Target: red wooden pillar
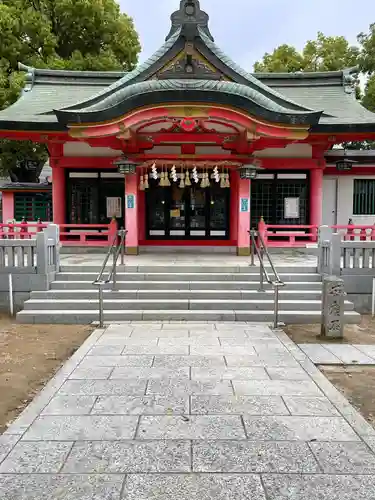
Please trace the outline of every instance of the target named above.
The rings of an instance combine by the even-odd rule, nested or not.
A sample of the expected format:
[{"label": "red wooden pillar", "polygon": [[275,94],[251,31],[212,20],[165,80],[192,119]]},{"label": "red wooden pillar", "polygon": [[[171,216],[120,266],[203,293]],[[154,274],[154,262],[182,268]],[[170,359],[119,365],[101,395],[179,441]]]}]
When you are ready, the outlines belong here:
[{"label": "red wooden pillar", "polygon": [[238,207],[239,215],[238,220],[237,253],[240,256],[246,256],[250,255],[250,237],[249,233],[250,229],[250,180],[244,179],[239,179],[238,192]]},{"label": "red wooden pillar", "polygon": [[3,219],[2,221],[5,225],[9,222],[14,220],[14,192],[4,191],[2,195],[2,203],[3,207],[2,211]]},{"label": "red wooden pillar", "polygon": [[126,253],[130,255],[138,255],[139,251],[139,238],[138,215],[138,191],[137,174],[130,174],[125,176],[125,229],[127,230],[126,239]]},{"label": "red wooden pillar", "polygon": [[310,225],[314,225],[319,226],[322,224],[322,214],[323,192],[323,168],[316,168],[311,170],[310,175]]},{"label": "red wooden pillar", "polygon": [[65,171],[63,168],[55,166],[57,167],[53,167],[52,174],[52,192],[53,214],[53,222],[58,225],[65,224],[66,206],[67,201],[66,196],[66,186]]}]

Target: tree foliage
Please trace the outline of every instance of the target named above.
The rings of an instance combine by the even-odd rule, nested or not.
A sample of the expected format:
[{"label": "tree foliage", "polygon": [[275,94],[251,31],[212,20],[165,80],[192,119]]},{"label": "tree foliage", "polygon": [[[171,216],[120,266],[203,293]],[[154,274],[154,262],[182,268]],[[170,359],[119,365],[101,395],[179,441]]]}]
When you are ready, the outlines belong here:
[{"label": "tree foliage", "polygon": [[[78,70],[116,70],[130,71],[135,67],[140,49],[139,39],[131,18],[121,12],[116,0],[0,0],[0,109],[7,107],[17,99],[24,84],[24,74],[18,71],[18,62],[37,68],[44,68]],[[0,140],[0,169],[3,173],[20,169],[20,158],[25,157],[34,158],[36,154],[42,160],[48,156],[45,148],[28,142],[23,143],[4,140]],[[10,151],[16,151],[20,154],[8,155]],[[19,176],[24,177],[20,171]]]},{"label": "tree foliage", "polygon": [[[326,36],[318,31],[317,39],[308,41],[301,52],[289,45],[282,45],[278,47],[271,53],[266,53],[261,60],[255,63],[254,72],[288,72],[335,71],[353,67],[357,67],[368,76],[364,94],[362,94],[358,81],[354,82],[356,98],[369,110],[375,112],[375,23],[370,25],[369,33],[359,33],[358,38],[359,46],[351,46],[344,36]],[[347,149],[370,149],[375,148],[375,142],[371,141],[345,143]]]},{"label": "tree foliage", "polygon": [[308,41],[301,53],[291,45],[282,45],[276,48],[271,54],[266,53],[261,61],[254,64],[254,72],[277,72],[318,71],[333,71],[351,67],[357,64],[360,51],[358,47],[351,46],[343,36],[326,36],[322,33],[318,32],[317,39]]},{"label": "tree foliage", "polygon": [[358,40],[361,45],[362,49],[359,58],[358,62],[360,67],[362,71],[370,75],[375,74],[375,22],[369,26],[369,33],[363,33],[363,32],[358,35]]}]

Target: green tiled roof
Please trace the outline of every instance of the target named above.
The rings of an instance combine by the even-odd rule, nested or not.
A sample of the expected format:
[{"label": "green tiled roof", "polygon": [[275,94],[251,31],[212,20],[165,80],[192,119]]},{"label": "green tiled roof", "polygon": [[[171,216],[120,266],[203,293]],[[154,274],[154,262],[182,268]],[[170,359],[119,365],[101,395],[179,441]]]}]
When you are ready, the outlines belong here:
[{"label": "green tiled roof", "polygon": [[[291,109],[281,105],[255,89],[234,82],[210,80],[152,80],[118,88],[116,92],[111,93],[103,99],[81,109],[57,110],[58,117],[65,123],[73,123],[96,122],[103,112],[103,120],[110,120],[123,112],[128,100],[142,96],[144,103],[147,99],[147,95],[152,94],[155,103],[165,102],[163,94],[168,93],[167,102],[178,102],[181,91],[192,96],[192,100],[206,102],[217,102],[223,104],[231,101],[239,107],[252,114],[256,108],[260,114],[265,113],[271,121],[274,113],[274,120],[282,123],[305,124],[316,124],[322,112],[315,112]],[[171,93],[175,93],[177,99],[176,101]]]}]

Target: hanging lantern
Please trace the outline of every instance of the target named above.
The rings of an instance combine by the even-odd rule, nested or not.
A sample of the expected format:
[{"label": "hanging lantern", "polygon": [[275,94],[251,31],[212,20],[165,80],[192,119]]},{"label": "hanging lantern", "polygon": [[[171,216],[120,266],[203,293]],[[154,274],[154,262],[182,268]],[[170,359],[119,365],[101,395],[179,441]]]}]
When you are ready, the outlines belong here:
[{"label": "hanging lantern", "polygon": [[343,156],[343,158],[336,162],[336,169],[339,171],[351,171],[353,167],[354,163],[355,164],[359,162],[347,158],[347,151],[348,150],[344,149]]},{"label": "hanging lantern", "polygon": [[118,172],[127,175],[131,174],[135,174],[136,172],[137,163],[124,157],[114,162],[114,165],[117,166]]},{"label": "hanging lantern", "polygon": [[256,158],[252,158],[252,160],[250,164],[244,165],[239,168],[240,176],[241,179],[245,179],[252,180],[256,179],[260,170],[265,170],[261,167],[261,163],[260,160]]}]

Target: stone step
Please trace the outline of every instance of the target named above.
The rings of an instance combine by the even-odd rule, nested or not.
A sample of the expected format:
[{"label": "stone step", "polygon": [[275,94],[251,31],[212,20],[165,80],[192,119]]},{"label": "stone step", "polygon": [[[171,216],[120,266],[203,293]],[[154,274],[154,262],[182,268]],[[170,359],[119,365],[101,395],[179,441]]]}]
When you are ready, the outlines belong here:
[{"label": "stone step", "polygon": [[[259,272],[237,273],[221,272],[223,273],[176,273],[172,272],[166,273],[119,273],[117,275],[117,282],[140,281],[146,281],[150,282],[159,281],[202,281],[206,282],[217,281],[254,281],[259,282]],[[57,281],[85,281],[92,282],[97,279],[97,273],[93,273],[59,272],[56,277]],[[294,281],[321,281],[321,275],[312,273],[289,273],[285,274],[280,274],[280,279],[285,282]]]},{"label": "stone step", "polygon": [[[224,272],[229,273],[238,273],[259,272],[259,265],[251,266],[249,264],[235,265],[224,265],[195,265],[189,264],[183,265],[179,264],[157,265],[127,265],[123,266],[119,265],[117,268],[118,272],[143,273],[162,273],[166,274],[171,273],[197,273],[201,274],[220,273]],[[76,273],[94,273],[99,274],[102,267],[101,265],[61,265],[61,272]],[[310,266],[276,265],[277,272],[284,274],[293,273],[308,273],[312,274],[317,273],[317,266]],[[271,268],[266,265],[266,269],[271,273]],[[107,271],[111,268],[107,266]]]},{"label": "stone step", "polygon": [[[205,300],[201,299],[188,300],[184,299],[170,299],[166,300],[158,299],[118,299],[104,300],[104,309],[119,310],[218,310],[244,310],[248,311],[265,310],[263,311],[273,310],[275,301],[271,298],[267,300],[244,300],[218,299],[220,300],[209,299]],[[60,300],[48,299],[30,299],[24,303],[24,310],[69,310],[73,309],[80,310],[94,310],[98,308],[98,300],[72,299]],[[321,300],[282,300],[278,302],[280,310],[286,311],[299,309],[309,311],[321,311]],[[353,310],[353,304],[345,300],[345,310]]]},{"label": "stone step", "polygon": [[[107,310],[104,316],[105,322],[130,321],[237,321],[262,322],[272,323],[273,319],[273,311],[253,311],[193,310],[150,310],[146,311],[128,310]],[[98,310],[75,310],[23,310],[17,314],[17,319],[20,323],[51,324],[49,323],[62,324],[88,324],[98,321]],[[306,324],[319,323],[321,316],[320,311],[315,311],[295,310],[285,311],[281,310],[279,320],[288,324]],[[357,313],[353,311],[346,311],[344,317],[346,324],[359,324],[361,320],[361,316]]]},{"label": "stone step", "polygon": [[[274,293],[272,289],[260,293],[256,289],[252,290],[181,290],[177,289],[159,290],[153,290],[149,289],[141,290],[121,290],[116,291],[106,290],[104,295],[107,300],[118,299],[153,299],[157,298],[162,300],[175,299],[235,299],[260,300],[272,298]],[[63,300],[70,299],[74,300],[78,299],[93,300],[97,300],[98,296],[98,287],[92,287],[92,289],[72,290],[55,290],[31,292],[30,299],[46,299]],[[291,290],[287,287],[280,290],[279,294],[281,299],[317,300],[321,300],[321,290]]]},{"label": "stone step", "polygon": [[[151,288],[155,290],[169,290],[171,289],[186,290],[259,290],[259,281],[172,281],[122,281],[118,286],[123,290],[147,290]],[[93,285],[91,281],[81,280],[76,281],[72,280],[67,281],[63,280],[54,281],[51,285],[51,290],[89,290],[87,289],[97,290],[97,287]],[[287,290],[321,290],[322,286],[321,281],[289,281],[287,284]],[[265,289],[272,289],[271,285],[264,283]]]}]

